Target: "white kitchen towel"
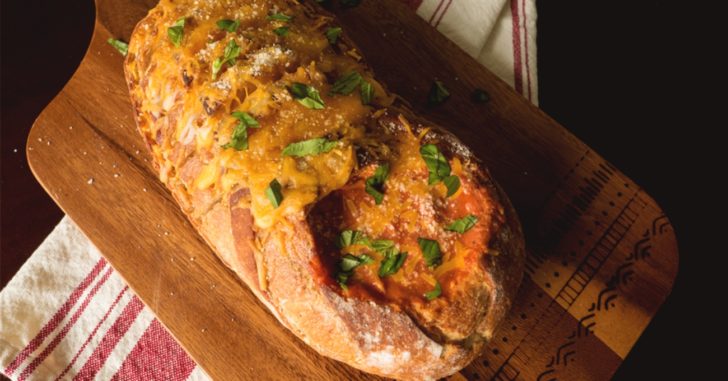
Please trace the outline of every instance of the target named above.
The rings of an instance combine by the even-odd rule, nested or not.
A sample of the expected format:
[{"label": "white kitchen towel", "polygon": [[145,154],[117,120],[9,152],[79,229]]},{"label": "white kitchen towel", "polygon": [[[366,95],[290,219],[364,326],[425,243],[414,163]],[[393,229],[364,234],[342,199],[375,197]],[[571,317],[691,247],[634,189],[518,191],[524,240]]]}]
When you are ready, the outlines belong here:
[{"label": "white kitchen towel", "polygon": [[[209,380],[208,376],[190,358],[115,272],[98,251],[67,216],[58,225],[0,294],[0,371],[14,380],[96,379],[101,380]],[[537,98],[535,27],[536,15],[535,0],[400,0],[406,3],[422,17],[535,104]]]}]

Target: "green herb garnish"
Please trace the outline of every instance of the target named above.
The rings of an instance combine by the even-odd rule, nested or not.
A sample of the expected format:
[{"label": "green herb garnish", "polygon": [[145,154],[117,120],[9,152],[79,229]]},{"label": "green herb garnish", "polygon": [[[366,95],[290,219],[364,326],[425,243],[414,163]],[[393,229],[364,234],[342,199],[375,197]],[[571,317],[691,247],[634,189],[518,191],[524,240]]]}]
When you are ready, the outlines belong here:
[{"label": "green herb garnish", "polygon": [[296,100],[304,106],[311,109],[324,109],[324,103],[320,96],[319,92],[313,87],[302,83],[294,82],[289,88],[290,92]]},{"label": "green herb garnish", "polygon": [[361,101],[363,105],[367,105],[370,104],[373,99],[374,95],[374,92],[373,87],[371,83],[366,81],[362,81],[360,89]]},{"label": "green herb garnish", "polygon": [[279,36],[285,37],[286,36],[289,34],[289,27],[283,26],[285,27],[279,27],[274,29],[273,32]]},{"label": "green herb garnish", "polygon": [[328,152],[330,151],[338,145],[338,141],[330,141],[324,138],[316,138],[289,144],[282,152],[282,156],[290,156],[301,157],[311,155],[315,155]]},{"label": "green herb garnish", "polygon": [[329,27],[325,32],[325,34],[330,44],[335,45],[338,39],[342,33],[342,28],[338,27]]},{"label": "green herb garnish", "polygon": [[292,16],[289,16],[282,13],[277,13],[267,16],[267,19],[270,20],[275,20],[279,21],[288,22],[292,19]]},{"label": "green herb garnish", "polygon": [[382,239],[373,240],[367,245],[374,250],[383,254],[385,254],[389,251],[396,250],[394,241],[390,240]]},{"label": "green herb garnish", "polygon": [[369,239],[363,235],[360,231],[352,230],[343,230],[340,234],[335,245],[340,249],[353,245],[357,244],[361,244],[369,246],[370,244]]},{"label": "green herb garnish", "polygon": [[374,260],[369,256],[365,254],[359,256],[355,256],[351,254],[345,254],[342,258],[339,264],[340,271],[337,273],[336,278],[337,282],[343,288],[341,289],[347,290],[347,284],[349,279],[353,274],[354,269],[362,265],[373,263]]},{"label": "green herb garnish", "polygon": [[432,185],[442,180],[446,177],[450,175],[451,169],[448,162],[436,146],[432,144],[422,145],[420,149],[420,153],[428,168],[429,173],[428,184]]},{"label": "green herb garnish", "polygon": [[464,217],[456,220],[446,227],[445,230],[456,232],[462,234],[471,229],[478,221],[477,217],[471,214]]},{"label": "green herb garnish", "polygon": [[336,280],[337,282],[343,290],[348,290],[348,288],[347,284],[349,279],[353,273],[347,272],[343,272],[339,271],[336,275]]},{"label": "green herb garnish", "polygon": [[265,193],[271,204],[274,208],[278,208],[283,200],[283,196],[281,192],[282,187],[280,183],[274,178],[269,184],[265,191]]},{"label": "green herb garnish", "polygon": [[451,168],[448,162],[444,156],[434,144],[428,144],[420,147],[420,153],[428,168],[429,173],[428,184],[432,185],[442,181],[447,189],[447,197],[449,197],[456,193],[460,186],[460,179],[456,176],[451,174]]},{"label": "green herb garnish", "polygon": [[362,81],[362,76],[357,72],[352,72],[343,76],[336,81],[331,88],[330,93],[334,94],[338,94],[347,95],[353,92],[356,88]]},{"label": "green herb garnish", "polygon": [[128,52],[128,44],[120,40],[110,38],[106,41],[124,56],[126,56]]},{"label": "green herb garnish", "polygon": [[251,116],[245,112],[236,111],[230,115],[239,120],[233,132],[230,142],[222,146],[224,148],[233,148],[238,151],[246,150],[248,147],[248,139],[247,128],[259,128],[259,123]]},{"label": "green herb garnish", "polygon": [[365,182],[365,191],[374,198],[376,206],[377,205],[381,204],[384,196],[383,191],[383,187],[389,173],[389,164],[385,163],[377,167],[377,168],[372,176],[367,178]]},{"label": "green herb garnish", "polygon": [[340,263],[340,269],[343,271],[350,271],[361,265],[366,264],[373,263],[374,260],[369,256],[365,254],[359,256],[355,256],[351,254],[345,254],[342,259]]},{"label": "green herb garnish", "polygon": [[442,292],[440,283],[436,281],[435,287],[433,290],[426,292],[423,296],[429,301],[430,301],[440,296]]},{"label": "green herb garnish", "polygon": [[217,20],[216,24],[219,29],[225,30],[232,33],[236,32],[240,24],[240,21],[238,20],[223,19],[218,21]]},{"label": "green herb garnish", "polygon": [[180,47],[184,34],[184,27],[186,18],[182,17],[175,21],[167,30],[169,39],[176,47]]},{"label": "green herb garnish", "polygon": [[489,101],[490,97],[488,93],[484,90],[480,89],[477,89],[473,91],[472,95],[472,99],[474,102],[481,103],[485,103]]},{"label": "green herb garnish", "polygon": [[427,266],[434,267],[439,266],[442,262],[442,257],[439,245],[437,241],[424,238],[418,238],[418,243],[422,251],[424,259]]},{"label": "green herb garnish", "polygon": [[447,193],[446,197],[449,197],[456,193],[457,191],[460,187],[460,178],[454,175],[449,175],[451,176],[448,176],[443,179],[443,183],[446,187],[447,189]]},{"label": "green herb garnish", "polygon": [[223,53],[223,57],[220,57],[215,60],[212,65],[212,71],[213,79],[217,78],[217,75],[224,65],[233,65],[236,59],[239,55],[241,51],[240,47],[233,38],[231,39],[226,46]]},{"label": "green herb garnish", "polygon": [[378,274],[381,277],[389,276],[397,272],[402,266],[408,255],[408,253],[404,252],[398,252],[390,250],[386,253],[383,261],[381,262]]},{"label": "green herb garnish", "polygon": [[442,82],[436,80],[433,83],[428,96],[428,104],[431,106],[437,105],[443,102],[449,98],[450,94]]}]

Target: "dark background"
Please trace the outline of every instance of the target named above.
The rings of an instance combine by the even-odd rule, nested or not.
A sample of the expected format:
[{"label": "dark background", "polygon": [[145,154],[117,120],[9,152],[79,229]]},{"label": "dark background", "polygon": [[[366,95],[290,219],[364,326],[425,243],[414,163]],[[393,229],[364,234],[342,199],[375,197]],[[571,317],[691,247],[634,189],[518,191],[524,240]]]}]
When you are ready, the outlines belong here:
[{"label": "dark background", "polygon": [[[712,330],[710,320],[698,321],[722,286],[702,271],[727,251],[709,240],[719,238],[721,223],[714,223],[707,216],[720,215],[724,205],[716,194],[725,172],[725,152],[711,147],[728,125],[724,119],[711,120],[705,110],[719,110],[726,97],[708,97],[706,90],[720,86],[714,59],[721,43],[717,31],[708,30],[716,25],[707,21],[713,9],[689,7],[666,1],[538,1],[538,69],[541,108],[618,167],[654,197],[671,219],[680,244],[680,271],[672,293],[615,376],[615,380],[699,378],[707,370],[701,363],[709,362],[696,342],[723,335]],[[63,215],[30,174],[24,153],[26,136],[34,119],[69,79],[84,54],[93,26],[94,13],[93,0],[2,0],[2,155],[0,288],[4,286]]]}]

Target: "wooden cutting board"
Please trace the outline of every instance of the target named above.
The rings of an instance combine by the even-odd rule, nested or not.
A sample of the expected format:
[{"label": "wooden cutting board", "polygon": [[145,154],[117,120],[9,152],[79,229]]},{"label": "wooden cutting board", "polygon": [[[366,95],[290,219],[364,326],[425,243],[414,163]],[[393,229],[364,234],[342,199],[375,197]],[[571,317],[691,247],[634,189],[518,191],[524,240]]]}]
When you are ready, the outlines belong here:
[{"label": "wooden cutting board", "polygon": [[[483,355],[452,379],[522,379],[527,380],[608,379],[618,367],[671,290],[678,266],[676,239],[666,215],[640,187],[428,25],[398,1],[365,1],[354,9],[333,9],[341,24],[360,47],[379,77],[395,92],[405,97],[420,114],[453,131],[483,159],[509,194],[524,224],[528,247],[527,274],[511,313]],[[105,42],[110,36],[128,40],[133,27],[156,2],[139,0],[97,0],[97,18],[91,45],[76,74],[34,123],[27,145],[27,156],[34,174],[57,203],[75,221],[144,302],[207,373],[215,379],[371,379],[367,375],[335,361],[320,356],[279,325],[232,272],[226,269],[191,227],[164,187],[158,182],[136,130],[122,71],[122,57]],[[425,108],[426,92],[435,77],[443,81],[453,94],[449,101],[437,108]],[[474,88],[484,88],[492,98],[482,105],[468,100]]]}]

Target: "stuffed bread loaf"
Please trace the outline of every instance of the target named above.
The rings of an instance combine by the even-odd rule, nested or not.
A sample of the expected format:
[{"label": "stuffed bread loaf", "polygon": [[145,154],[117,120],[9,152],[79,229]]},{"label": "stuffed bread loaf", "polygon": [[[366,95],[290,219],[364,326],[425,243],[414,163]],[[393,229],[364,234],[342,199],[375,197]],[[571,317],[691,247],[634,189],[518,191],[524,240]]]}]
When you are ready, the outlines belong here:
[{"label": "stuffed bread loaf", "polygon": [[476,357],[508,310],[522,276],[524,242],[515,211],[484,166],[452,135],[415,116],[379,84],[355,47],[328,16],[313,6],[285,0],[175,1],[163,0],[135,27],[124,66],[139,131],[148,145],[161,181],[167,186],[186,215],[224,263],[242,279],[283,325],[320,353],[371,373],[402,379],[433,379],[455,373]]}]

